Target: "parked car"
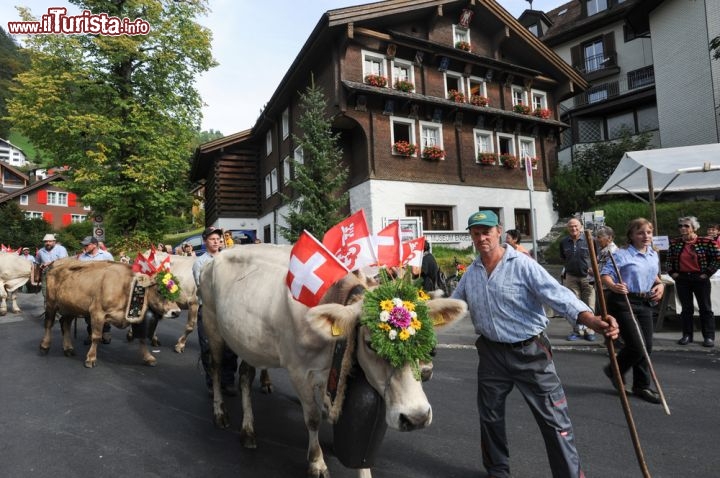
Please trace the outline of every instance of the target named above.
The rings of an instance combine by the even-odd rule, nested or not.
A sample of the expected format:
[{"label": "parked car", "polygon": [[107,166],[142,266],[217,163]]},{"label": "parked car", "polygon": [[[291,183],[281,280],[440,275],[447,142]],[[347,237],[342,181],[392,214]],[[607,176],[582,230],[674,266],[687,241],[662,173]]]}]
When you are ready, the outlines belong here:
[{"label": "parked car", "polygon": [[[201,234],[195,234],[185,238],[173,247],[174,251],[184,243],[189,243],[192,247],[196,255],[199,256],[205,253],[205,249]],[[231,234],[236,245],[237,244],[253,244],[257,233],[252,230],[238,230],[230,229]]]}]

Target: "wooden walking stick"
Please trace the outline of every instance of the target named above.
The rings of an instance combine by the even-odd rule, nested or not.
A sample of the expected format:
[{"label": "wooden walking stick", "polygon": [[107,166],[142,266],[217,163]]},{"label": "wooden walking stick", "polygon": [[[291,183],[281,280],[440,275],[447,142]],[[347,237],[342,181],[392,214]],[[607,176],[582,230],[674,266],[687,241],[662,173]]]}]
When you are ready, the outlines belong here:
[{"label": "wooden walking stick", "polygon": [[[612,338],[606,337],[605,342],[610,358],[612,371],[615,382],[618,386],[622,406],[626,419],[634,447],[637,460],[644,477],[649,478],[651,477],[645,461],[638,434],[633,419],[616,356],[614,344]],[[589,250],[592,268],[595,281],[598,300],[601,311],[601,316],[604,321],[607,321],[607,308],[601,285],[596,253],[591,232],[586,230],[585,235]]]},{"label": "wooden walking stick", "polygon": [[[648,353],[646,344],[641,330],[636,317],[633,311],[628,295],[624,294],[625,300],[631,317],[634,328],[634,332],[639,340],[642,350],[644,359],[647,361],[649,371],[658,391],[660,397],[665,411],[667,415],[671,414],[662,389],[658,380],[653,366]],[[614,268],[619,283],[622,283],[622,277],[615,261],[615,260],[611,253],[609,256]]]}]

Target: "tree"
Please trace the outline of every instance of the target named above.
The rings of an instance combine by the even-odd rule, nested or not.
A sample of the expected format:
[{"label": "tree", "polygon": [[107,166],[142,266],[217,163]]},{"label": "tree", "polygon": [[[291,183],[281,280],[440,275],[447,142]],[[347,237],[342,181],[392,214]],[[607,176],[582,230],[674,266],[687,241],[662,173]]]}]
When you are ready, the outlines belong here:
[{"label": "tree", "polygon": [[553,207],[562,216],[568,216],[580,211],[591,210],[599,201],[594,192],[599,189],[611,175],[627,151],[635,151],[647,149],[650,141],[650,134],[631,136],[629,132],[625,130],[619,140],[599,142],[585,149],[579,151],[571,164],[560,166],[551,181],[550,186],[553,193]]},{"label": "tree", "polygon": [[342,220],[348,203],[348,192],[342,193],[348,176],[348,169],[342,162],[342,150],[338,145],[339,135],[331,131],[331,124],[325,113],[327,101],[321,89],[312,83],[301,96],[301,107],[304,111],[297,122],[304,136],[300,137],[294,135],[294,139],[303,150],[303,163],[294,161],[295,176],[288,183],[295,194],[292,198],[283,194],[283,199],[288,202],[290,212],[286,217],[289,227],[281,227],[280,231],[282,236],[291,243],[296,242],[301,232],[305,229],[320,239],[329,228]]},{"label": "tree", "polygon": [[[96,211],[103,213],[123,236],[139,231],[159,233],[164,231],[165,217],[188,207],[191,200],[187,193],[187,177],[192,141],[199,128],[201,99],[194,86],[195,76],[215,65],[211,52],[211,33],[192,19],[207,12],[206,1],[180,2],[169,0],[70,0],[82,10],[133,21],[140,19],[149,23],[151,29],[146,35],[31,35],[26,43],[32,62],[31,68],[17,77],[19,85],[8,105],[10,120],[31,142],[54,157],[56,164],[69,166],[68,186]],[[33,21],[28,10],[20,9],[24,21]]]},{"label": "tree", "polygon": [[26,219],[24,211],[19,206],[17,201],[8,201],[0,205],[0,224],[4,224],[0,231],[0,243],[9,247],[18,248],[26,246],[31,248],[34,254],[34,248],[42,245],[42,238],[46,233],[51,232],[50,226],[44,220],[39,218],[33,219]]},{"label": "tree", "polygon": [[0,68],[0,138],[8,139],[10,135],[10,124],[5,117],[7,113],[7,100],[11,95],[10,88],[16,75],[28,67],[28,60],[22,53],[19,47],[0,25],[0,64],[3,68]]}]

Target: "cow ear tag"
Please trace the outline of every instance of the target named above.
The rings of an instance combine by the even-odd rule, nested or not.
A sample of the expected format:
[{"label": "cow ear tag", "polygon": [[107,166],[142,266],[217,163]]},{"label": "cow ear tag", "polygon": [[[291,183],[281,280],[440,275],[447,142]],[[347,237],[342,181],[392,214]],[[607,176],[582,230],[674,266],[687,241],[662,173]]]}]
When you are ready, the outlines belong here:
[{"label": "cow ear tag", "polygon": [[341,334],[341,330],[334,322],[331,327],[331,332],[332,336],[340,336]]}]

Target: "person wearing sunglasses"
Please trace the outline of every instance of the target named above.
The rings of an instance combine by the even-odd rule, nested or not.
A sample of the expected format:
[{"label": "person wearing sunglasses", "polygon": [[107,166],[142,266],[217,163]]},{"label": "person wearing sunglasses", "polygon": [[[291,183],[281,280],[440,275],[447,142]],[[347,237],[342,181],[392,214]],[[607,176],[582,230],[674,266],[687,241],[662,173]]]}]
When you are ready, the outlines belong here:
[{"label": "person wearing sunglasses", "polygon": [[693,296],[697,302],[704,347],[714,347],[715,327],[714,314],[711,307],[711,285],[710,278],[720,267],[720,252],[715,242],[711,238],[697,236],[700,225],[696,217],[692,216],[678,218],[678,228],[681,236],[671,239],[667,257],[666,268],[669,275],[674,279],[678,298],[682,309],[680,317],[682,328],[682,337],[678,340],[678,344],[685,345],[693,342],[694,323],[693,322],[694,309]]}]

